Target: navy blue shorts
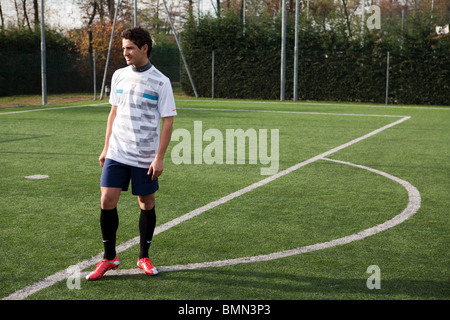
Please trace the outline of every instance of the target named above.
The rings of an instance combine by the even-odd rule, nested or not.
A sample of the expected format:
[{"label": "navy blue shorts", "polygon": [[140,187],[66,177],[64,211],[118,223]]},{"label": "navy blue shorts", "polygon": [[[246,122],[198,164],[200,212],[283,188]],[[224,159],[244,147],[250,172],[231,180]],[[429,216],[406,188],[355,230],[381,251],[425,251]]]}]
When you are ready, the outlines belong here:
[{"label": "navy blue shorts", "polygon": [[132,195],[147,195],[155,193],[159,189],[158,180],[151,180],[151,175],[147,175],[149,169],[135,167],[120,163],[111,159],[107,158],[104,164],[101,177],[101,187],[121,188],[123,191],[127,191],[131,180],[132,190]]}]

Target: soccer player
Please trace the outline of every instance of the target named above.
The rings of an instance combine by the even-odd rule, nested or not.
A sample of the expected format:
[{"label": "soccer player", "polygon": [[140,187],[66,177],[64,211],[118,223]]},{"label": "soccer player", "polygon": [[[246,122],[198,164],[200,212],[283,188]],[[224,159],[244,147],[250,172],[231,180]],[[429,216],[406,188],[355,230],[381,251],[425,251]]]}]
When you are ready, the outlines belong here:
[{"label": "soccer player", "polygon": [[[94,271],[87,276],[86,280],[95,280],[104,275],[106,271],[117,268],[119,264],[115,246],[117,229],[119,224],[117,206],[121,192],[127,191],[131,179],[132,194],[137,196],[140,209],[139,227],[140,235],[140,250],[137,265],[147,274],[155,276],[158,272],[149,258],[149,249],[156,223],[155,204],[155,193],[158,189],[158,179],[164,168],[163,161],[165,153],[170,141],[173,125],[173,117],[177,114],[170,80],[151,64],[150,59],[152,48],[152,40],[149,32],[140,27],[125,30],[121,34],[124,58],[129,66],[117,70],[113,73],[110,98],[111,110],[108,117],[104,149],[99,158],[100,164],[103,168],[101,178],[101,205],[100,224],[104,247],[104,258],[98,263]],[[162,118],[162,128],[159,127]]]}]

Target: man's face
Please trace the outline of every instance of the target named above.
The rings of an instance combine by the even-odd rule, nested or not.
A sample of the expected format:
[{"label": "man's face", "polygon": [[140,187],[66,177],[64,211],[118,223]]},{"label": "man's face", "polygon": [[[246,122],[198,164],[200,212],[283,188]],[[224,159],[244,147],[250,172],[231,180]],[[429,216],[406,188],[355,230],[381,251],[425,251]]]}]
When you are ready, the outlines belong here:
[{"label": "man's face", "polygon": [[128,65],[132,65],[136,67],[140,67],[145,65],[148,61],[147,53],[148,47],[148,45],[143,45],[141,49],[139,49],[137,45],[133,42],[130,40],[126,39],[122,39],[122,43],[123,55]]}]

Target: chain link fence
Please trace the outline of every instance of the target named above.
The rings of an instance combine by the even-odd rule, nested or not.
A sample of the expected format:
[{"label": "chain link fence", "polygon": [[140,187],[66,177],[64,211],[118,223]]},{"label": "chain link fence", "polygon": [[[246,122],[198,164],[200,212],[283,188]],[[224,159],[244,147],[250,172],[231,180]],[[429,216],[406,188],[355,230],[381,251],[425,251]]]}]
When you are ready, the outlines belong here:
[{"label": "chain link fence", "polygon": [[[391,52],[383,51],[364,52],[360,51],[342,51],[338,52],[316,51],[299,51],[298,86],[298,100],[345,101],[408,104],[450,105],[450,53],[442,51],[420,50]],[[212,51],[190,49],[186,54],[198,95],[203,97],[276,100],[280,98],[280,53],[276,50],[268,50],[239,52],[222,50],[214,50],[214,66]],[[286,99],[293,99],[294,79],[294,52],[288,50],[286,66]],[[187,75],[183,71],[182,80],[182,89],[190,95],[194,94]]]},{"label": "chain link fence", "polygon": [[[49,94],[70,93],[94,93],[94,61],[93,57],[69,51],[55,51],[47,50],[47,86]],[[0,66],[0,96],[35,94],[41,94],[41,59],[40,52],[31,53],[13,52],[5,52],[1,51],[0,56],[2,62]],[[175,83],[179,83],[181,75],[180,56],[177,48],[160,48],[154,47],[151,60],[155,66]],[[106,51],[96,53],[95,75],[97,92],[100,92],[104,75]],[[126,66],[125,59],[116,59],[110,61],[106,83],[109,87],[113,72],[119,68]],[[121,50],[116,51],[112,55],[121,55]]]},{"label": "chain link fence", "polygon": [[[442,51],[415,50],[390,52],[388,61],[388,52],[380,51],[368,53],[363,52],[300,51],[299,55],[298,100],[351,101],[383,103],[450,105],[450,54]],[[280,53],[276,50],[265,50],[241,53],[237,51],[214,50],[214,67],[212,63],[213,51],[195,50],[187,50],[186,55],[195,86],[200,97],[277,100],[280,96]],[[68,51],[61,52],[47,51],[47,82],[49,94],[68,93],[93,93],[94,87],[93,58]],[[41,76],[40,53],[0,52],[0,58],[4,62],[0,66],[0,96],[41,93]],[[155,47],[150,61],[170,79],[176,87],[179,83],[187,94],[194,95],[192,87],[180,58],[178,48],[159,48]],[[286,99],[293,99],[293,51],[287,51],[286,86]],[[96,87],[98,94],[101,90],[105,61],[97,58],[96,69]],[[106,86],[110,85],[112,74],[116,69],[126,66],[125,60],[110,63]],[[97,57],[106,56],[107,51],[97,53]]]}]

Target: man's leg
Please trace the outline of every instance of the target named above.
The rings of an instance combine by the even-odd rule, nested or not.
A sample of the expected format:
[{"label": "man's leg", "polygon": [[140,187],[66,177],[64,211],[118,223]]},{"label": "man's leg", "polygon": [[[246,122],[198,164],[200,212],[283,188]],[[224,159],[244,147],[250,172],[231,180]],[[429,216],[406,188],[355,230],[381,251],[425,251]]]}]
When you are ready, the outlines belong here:
[{"label": "man's leg", "polygon": [[139,222],[140,238],[140,250],[139,259],[145,258],[149,258],[149,249],[153,236],[154,231],[156,224],[155,201],[155,193],[143,196],[138,196],[139,205],[141,210]]},{"label": "man's leg", "polygon": [[99,262],[93,272],[86,276],[86,280],[95,280],[103,276],[106,271],[113,269],[118,268],[120,263],[116,255],[115,247],[116,237],[116,232],[118,228],[119,220],[116,207],[120,196],[121,188],[115,188],[101,187],[101,206],[100,223],[104,247],[104,255],[102,261]]},{"label": "man's leg", "polygon": [[143,269],[146,274],[150,275],[154,275],[158,274],[158,270],[154,267],[149,258],[149,248],[152,240],[155,227],[156,223],[155,204],[155,193],[149,195],[143,196],[138,196],[139,204],[141,209],[141,213],[139,221],[140,237],[140,252],[138,262],[137,264],[139,268]]},{"label": "man's leg", "polygon": [[122,189],[120,188],[115,188],[101,187],[101,208],[100,223],[104,247],[104,259],[111,260],[115,259],[116,253],[115,249],[116,241],[116,234],[118,227],[119,223],[119,219],[117,211],[117,205]]}]

